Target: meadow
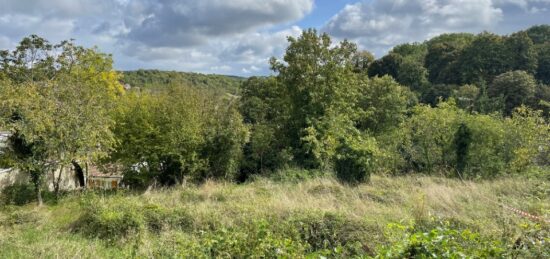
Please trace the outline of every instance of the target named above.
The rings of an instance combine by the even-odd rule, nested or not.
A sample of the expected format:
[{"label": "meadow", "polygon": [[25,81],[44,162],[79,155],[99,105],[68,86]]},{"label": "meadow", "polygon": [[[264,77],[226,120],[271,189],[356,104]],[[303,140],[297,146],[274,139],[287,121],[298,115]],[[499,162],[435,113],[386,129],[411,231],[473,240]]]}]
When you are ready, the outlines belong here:
[{"label": "meadow", "polygon": [[186,184],[176,188],[139,193],[126,191],[112,192],[90,191],[66,194],[58,202],[50,201],[43,207],[32,205],[2,207],[0,215],[0,258],[7,258],[237,258],[432,258],[546,258],[550,255],[549,224],[524,217],[500,206],[504,204],[535,215],[548,216],[550,209],[549,179],[514,177],[483,181],[465,181],[432,176],[373,176],[370,182],[353,187],[343,185],[328,174],[322,174],[305,179],[297,178],[306,174],[300,170],[289,169],[278,173],[278,177],[258,178],[244,184],[238,184],[220,181],[208,181],[200,185]]}]

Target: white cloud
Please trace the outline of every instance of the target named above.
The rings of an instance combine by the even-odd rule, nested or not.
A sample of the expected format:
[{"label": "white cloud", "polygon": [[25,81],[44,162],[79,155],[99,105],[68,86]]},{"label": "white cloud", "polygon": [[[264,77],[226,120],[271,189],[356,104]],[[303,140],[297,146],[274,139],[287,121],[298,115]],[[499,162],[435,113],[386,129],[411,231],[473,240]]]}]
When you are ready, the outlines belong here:
[{"label": "white cloud", "polygon": [[282,53],[288,35],[294,35],[301,30],[290,25],[312,11],[314,0],[235,0],[231,1],[219,0],[107,0],[101,1],[87,0],[0,0],[0,49],[12,48],[24,37],[34,33],[53,42],[74,38],[78,43],[89,47],[97,45],[102,51],[114,53],[116,67],[121,69],[152,68],[206,72],[241,73],[243,67],[254,72],[261,71],[266,72],[268,57]]},{"label": "white cloud", "polygon": [[[20,39],[33,33],[55,42],[73,38],[80,44],[88,47],[97,46],[104,52],[113,53],[116,67],[120,69],[155,68],[160,69],[233,74],[267,74],[269,57],[282,55],[287,44],[286,36],[299,36],[302,29],[294,24],[313,11],[314,4],[323,5],[322,1],[305,0],[122,0],[0,0],[0,49],[13,48]],[[354,40],[367,49],[382,54],[395,44],[413,41],[421,41],[444,32],[492,30],[502,34],[523,29],[533,24],[548,23],[550,0],[364,0],[344,7],[321,28],[340,39],[346,38]]]},{"label": "white cloud", "polygon": [[541,11],[550,4],[550,0],[374,0],[370,1],[363,1],[347,6],[327,22],[323,30],[339,38],[346,38],[354,40],[364,47],[380,55],[396,44],[414,41],[422,41],[442,33],[455,32],[479,32],[485,30],[507,33],[531,25],[537,21],[545,21],[540,17],[531,17],[531,19],[517,20],[513,18],[519,14],[522,18],[528,17],[527,13],[534,10]]},{"label": "white cloud", "polygon": [[212,0],[166,0],[161,2],[149,0],[136,0],[127,5],[128,15],[135,18],[126,19],[125,24],[127,28],[126,39],[138,42],[152,47],[169,46],[193,46],[207,43],[213,38],[229,36],[240,34],[275,25],[289,23],[300,19],[313,9],[313,0],[271,0],[267,1],[247,0],[234,0],[230,1]]}]

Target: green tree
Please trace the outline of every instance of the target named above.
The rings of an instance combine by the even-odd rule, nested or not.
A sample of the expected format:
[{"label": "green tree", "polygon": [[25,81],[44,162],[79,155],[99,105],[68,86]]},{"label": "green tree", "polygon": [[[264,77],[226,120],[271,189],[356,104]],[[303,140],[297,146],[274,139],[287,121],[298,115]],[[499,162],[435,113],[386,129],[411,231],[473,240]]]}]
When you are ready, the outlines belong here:
[{"label": "green tree", "polygon": [[364,81],[360,96],[357,104],[358,112],[358,116],[355,123],[359,129],[371,132],[376,135],[392,129],[399,126],[405,120],[408,109],[417,103],[412,93],[406,88],[401,86],[392,78],[388,76],[382,77],[375,77]]},{"label": "green tree", "polygon": [[370,66],[368,70],[368,75],[371,77],[388,75],[394,78],[394,79],[398,78],[399,69],[403,61],[403,57],[397,53],[391,53],[373,62]]},{"label": "green tree", "polygon": [[534,44],[543,44],[550,43],[550,25],[538,25],[530,28],[526,30],[526,32],[532,40]]},{"label": "green tree", "polygon": [[291,147],[297,161],[307,167],[319,167],[322,162],[312,156],[313,152],[309,149],[310,145],[304,145],[303,138],[309,138],[316,134],[310,135],[306,129],[312,128],[319,132],[318,123],[330,114],[353,114],[353,104],[357,94],[357,78],[354,72],[353,58],[356,52],[356,45],[345,41],[333,47],[330,37],[326,34],[318,35],[315,30],[307,30],[298,38],[289,37],[290,44],[282,62],[272,59],[272,69],[278,74],[277,78],[284,88],[283,92],[287,94],[290,112],[284,128],[285,135],[289,137]]},{"label": "green tree", "polygon": [[[24,39],[19,47],[9,55],[4,55],[2,71],[13,83],[2,85],[3,100],[4,120],[5,125],[28,146],[32,147],[32,152],[27,154],[29,159],[20,156],[16,163],[21,170],[30,173],[35,184],[39,186],[45,173],[49,171],[52,175],[54,190],[58,194],[62,171],[76,161],[85,162],[94,161],[108,154],[114,143],[110,129],[114,123],[109,114],[116,103],[116,99],[122,92],[122,88],[118,81],[118,76],[113,70],[110,56],[102,54],[93,49],[86,49],[65,41],[53,48],[59,52],[56,56],[49,52],[52,48],[47,41],[35,36]],[[37,169],[38,166],[45,166],[41,169]],[[35,161],[38,156],[40,161]]]},{"label": "green tree", "polygon": [[358,73],[367,72],[367,71],[369,67],[375,60],[375,58],[373,54],[367,51],[358,51],[353,57],[354,71]]},{"label": "green tree", "polygon": [[273,170],[285,165],[288,161],[285,157],[285,150],[290,144],[290,140],[283,129],[286,124],[290,110],[290,100],[285,92],[285,87],[280,83],[276,77],[269,77],[265,78],[251,77],[242,85],[242,95],[240,103],[240,111],[243,116],[245,123],[250,124],[251,134],[250,139],[244,149],[245,160],[242,169],[242,181],[251,174],[268,170]]},{"label": "green tree", "polygon": [[526,32],[518,32],[506,37],[505,42],[505,53],[507,60],[506,62],[510,70],[520,70],[525,71],[531,74],[534,74],[537,68],[537,52],[532,41]]},{"label": "green tree", "polygon": [[547,43],[537,46],[538,66],[535,75],[536,75],[536,79],[542,82],[543,84],[550,85],[550,43]]},{"label": "green tree", "polygon": [[434,84],[458,84],[462,79],[456,73],[456,66],[463,49],[470,45],[475,37],[473,34],[468,34],[464,33],[462,34],[444,34],[434,38],[427,42],[427,53],[425,58],[424,65],[428,71],[429,76],[428,77],[429,81]]},{"label": "green tree", "polygon": [[453,72],[460,74],[460,84],[477,84],[483,82],[491,82],[497,76],[511,69],[512,65],[508,58],[508,54],[506,50],[506,38],[493,34],[485,32],[476,36],[475,40],[461,51],[457,64],[457,66]]},{"label": "green tree", "polygon": [[242,149],[247,137],[247,129],[243,124],[243,119],[236,109],[234,98],[226,99],[210,92],[186,86],[170,86],[161,91],[130,91],[122,101],[122,107],[116,115],[117,124],[114,130],[118,145],[108,160],[123,165],[126,171],[125,178],[133,188],[138,188],[158,185],[169,186],[184,182],[184,178],[196,181],[201,181],[208,178],[225,179],[231,180],[235,178],[241,161]]},{"label": "green tree", "polygon": [[475,106],[477,101],[480,94],[480,90],[477,86],[473,85],[464,85],[459,88],[453,92],[453,96],[457,102],[458,106],[463,109],[471,112],[472,111],[476,108]]},{"label": "green tree", "polygon": [[512,71],[500,75],[496,77],[492,84],[489,85],[488,91],[489,97],[502,97],[504,101],[504,111],[506,115],[511,115],[515,107],[516,108],[523,104],[527,104],[529,100],[534,97],[537,84],[533,76],[525,71]]}]

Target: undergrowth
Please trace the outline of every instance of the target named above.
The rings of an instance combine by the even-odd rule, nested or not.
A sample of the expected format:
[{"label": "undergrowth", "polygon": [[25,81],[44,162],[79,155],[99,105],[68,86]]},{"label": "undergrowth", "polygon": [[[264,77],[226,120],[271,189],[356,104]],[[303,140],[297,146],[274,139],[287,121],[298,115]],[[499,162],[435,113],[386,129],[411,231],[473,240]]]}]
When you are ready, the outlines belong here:
[{"label": "undergrowth", "polygon": [[547,192],[548,182],[539,178],[505,178],[488,181],[468,182],[444,178],[411,176],[387,177],[374,175],[369,183],[353,187],[340,184],[337,180],[326,176],[299,181],[283,178],[275,180],[263,178],[241,185],[222,182],[207,182],[199,186],[191,185],[139,194],[125,192],[117,193],[100,193],[88,192],[64,196],[58,203],[38,208],[32,204],[21,206],[7,205],[0,209],[0,258],[144,258],[180,258],[184,257],[203,258],[338,258],[361,257],[394,258],[500,258],[504,257],[527,258],[550,258],[549,224],[530,221],[500,207],[501,203],[548,218],[550,211],[550,199]]}]

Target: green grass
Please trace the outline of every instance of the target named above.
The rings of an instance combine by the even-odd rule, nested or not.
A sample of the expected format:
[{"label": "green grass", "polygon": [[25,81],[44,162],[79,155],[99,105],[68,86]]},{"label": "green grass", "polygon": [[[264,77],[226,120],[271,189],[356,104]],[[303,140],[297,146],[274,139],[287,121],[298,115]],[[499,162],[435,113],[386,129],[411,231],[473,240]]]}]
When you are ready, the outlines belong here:
[{"label": "green grass", "polygon": [[32,204],[21,207],[4,207],[0,213],[0,258],[65,258],[194,257],[198,258],[221,257],[265,257],[318,258],[322,255],[330,257],[373,256],[397,258],[412,254],[418,256],[423,251],[431,251],[443,258],[446,253],[458,251],[469,257],[544,257],[549,255],[549,226],[524,219],[500,207],[499,202],[538,215],[550,217],[550,186],[547,180],[522,178],[507,178],[478,182],[463,182],[453,179],[419,176],[387,177],[373,176],[370,183],[352,187],[342,185],[329,176],[301,181],[278,181],[261,178],[249,183],[240,185],[221,182],[207,182],[199,186],[193,185],[141,194],[128,193],[108,194],[94,193],[72,194],[65,197],[57,204],[37,208]]}]

